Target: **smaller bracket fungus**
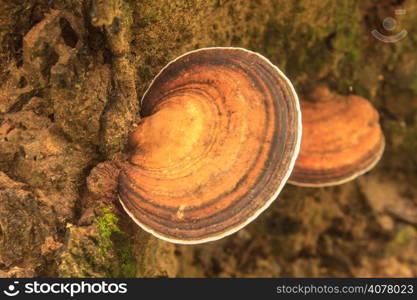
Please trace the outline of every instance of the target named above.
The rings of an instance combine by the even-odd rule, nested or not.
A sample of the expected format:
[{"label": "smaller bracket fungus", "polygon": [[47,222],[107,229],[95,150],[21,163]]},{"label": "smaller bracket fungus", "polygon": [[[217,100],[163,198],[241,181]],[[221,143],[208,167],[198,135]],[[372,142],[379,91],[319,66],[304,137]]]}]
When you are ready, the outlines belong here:
[{"label": "smaller bracket fungus", "polygon": [[206,48],[186,53],[168,64],[155,78],[143,96],[141,110],[142,120],[130,136],[131,154],[129,163],[121,172],[119,178],[119,198],[124,209],[139,226],[157,237],[174,243],[193,244],[216,240],[236,232],[253,220],[275,200],[291,173],[298,153],[301,140],[301,115],[297,96],[291,83],[280,70],[259,54],[240,48]]},{"label": "smaller bracket fungus", "polygon": [[318,86],[304,99],[300,100],[303,122],[303,135],[300,152],[293,171],[288,182],[295,185],[313,187],[331,186],[341,184],[352,180],[373,168],[381,158],[385,145],[385,140],[380,126],[378,113],[366,99],[355,95],[343,96],[333,93],[326,87]]}]

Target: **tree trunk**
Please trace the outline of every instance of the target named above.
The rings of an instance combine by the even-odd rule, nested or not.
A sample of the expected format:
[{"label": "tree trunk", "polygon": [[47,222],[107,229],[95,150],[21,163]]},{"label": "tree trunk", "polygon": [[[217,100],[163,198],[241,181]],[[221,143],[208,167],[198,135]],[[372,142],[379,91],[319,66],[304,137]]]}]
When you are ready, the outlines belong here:
[{"label": "tree trunk", "polygon": [[[417,43],[416,1],[288,0],[56,0],[0,0],[0,277],[126,277],[179,276],[240,277],[263,276],[417,276],[417,155],[417,58],[415,54]],[[208,46],[232,46],[243,47],[263,54],[287,74],[300,94],[318,84],[324,83],[340,94],[358,94],[370,100],[379,112],[388,147],[381,161],[374,170],[358,179],[340,186],[315,189],[287,185],[273,205],[255,221],[234,235],[215,242],[193,246],[179,246],[159,240],[138,228],[119,205],[117,194],[117,174],[126,158],[128,129],[139,120],[140,98],[152,79],[167,62],[188,51]],[[389,16],[397,17],[396,32],[385,31],[386,35],[408,30],[406,38],[395,43],[384,43],[371,36],[372,29],[384,30],[382,21]],[[395,9],[404,9],[406,13],[395,15]]]}]

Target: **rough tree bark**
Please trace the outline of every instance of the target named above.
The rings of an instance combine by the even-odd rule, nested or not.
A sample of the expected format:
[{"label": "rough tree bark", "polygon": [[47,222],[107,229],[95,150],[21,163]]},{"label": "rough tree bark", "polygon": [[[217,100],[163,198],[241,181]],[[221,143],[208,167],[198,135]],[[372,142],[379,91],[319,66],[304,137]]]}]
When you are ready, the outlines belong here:
[{"label": "rough tree bark", "polygon": [[[306,0],[297,1],[281,0],[63,0],[0,0],[0,277],[60,276],[64,277],[213,276],[417,276],[417,186],[417,58],[415,54],[417,43],[416,21],[417,5],[413,0],[398,1]],[[380,164],[371,173],[343,186],[318,189],[298,188],[287,185],[277,201],[268,211],[239,233],[219,241],[197,246],[177,246],[158,240],[139,229],[127,216],[118,204],[115,179],[127,153],[126,141],[129,130],[138,120],[140,98],[152,78],[170,60],[187,51],[206,46],[240,46],[262,53],[286,72],[300,93],[319,83],[324,83],[341,94],[356,93],[368,98],[380,112],[382,125],[387,138],[387,150]],[[384,44],[374,39],[370,33],[373,28],[381,29],[381,21],[400,7],[408,12],[399,18],[398,28],[409,30],[406,39],[394,44]]]}]

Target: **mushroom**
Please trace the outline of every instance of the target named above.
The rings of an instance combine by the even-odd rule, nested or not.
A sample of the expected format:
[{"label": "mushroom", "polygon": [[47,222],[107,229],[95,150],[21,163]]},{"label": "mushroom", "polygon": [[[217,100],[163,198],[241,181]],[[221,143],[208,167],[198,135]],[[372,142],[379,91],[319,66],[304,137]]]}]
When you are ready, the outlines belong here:
[{"label": "mushroom", "polygon": [[162,69],[143,96],[141,111],[142,119],[128,139],[132,149],[129,162],[119,175],[119,199],[126,212],[140,227],[159,238],[175,243],[194,244],[216,240],[236,232],[259,216],[276,198],[290,175],[298,153],[301,139],[301,116],[297,95],[291,83],[281,71],[268,60],[259,54],[240,48],[221,48],[215,47],[191,51],[177,58]]},{"label": "mushroom", "polygon": [[385,140],[379,124],[379,114],[366,99],[355,95],[343,96],[333,93],[326,86],[318,86],[304,99],[300,100],[303,122],[303,136],[299,155],[292,173],[288,182],[295,185],[313,187],[331,186],[341,184],[354,179],[373,168],[381,158],[385,145]]}]

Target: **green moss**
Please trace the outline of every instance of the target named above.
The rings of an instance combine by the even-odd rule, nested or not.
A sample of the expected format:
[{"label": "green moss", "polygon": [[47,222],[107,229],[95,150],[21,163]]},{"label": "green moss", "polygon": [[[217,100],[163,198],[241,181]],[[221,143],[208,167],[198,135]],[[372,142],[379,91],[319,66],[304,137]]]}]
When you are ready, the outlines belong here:
[{"label": "green moss", "polygon": [[337,90],[345,90],[352,85],[354,72],[357,70],[356,65],[360,62],[362,29],[357,19],[358,18],[356,3],[351,1],[325,1],[321,3],[302,1],[293,1],[286,4],[287,8],[282,6],[277,7],[269,20],[264,33],[262,44],[264,49],[262,51],[290,77],[295,84],[304,87],[314,84],[318,81],[325,80]]},{"label": "green moss", "polygon": [[417,233],[417,231],[413,226],[409,225],[405,225],[403,226],[399,226],[394,236],[387,244],[385,248],[385,253],[386,255],[390,255],[394,254],[399,251],[400,251],[411,242],[416,239]]},{"label": "green moss", "polygon": [[108,268],[108,276],[115,277],[134,277],[136,273],[136,263],[132,255],[132,251],[129,239],[127,238],[125,234],[118,226],[118,218],[112,211],[112,206],[102,208],[100,217],[96,219],[96,224],[99,230],[99,237],[97,247],[97,253],[104,262],[110,257],[113,257],[116,262],[116,267]]},{"label": "green moss", "polygon": [[106,253],[113,247],[113,243],[111,239],[112,235],[117,233],[120,234],[121,232],[117,225],[118,219],[112,212],[112,207],[107,207],[102,209],[102,217],[98,218],[96,223],[100,232],[100,241],[98,251],[101,256],[105,256]]},{"label": "green moss", "polygon": [[120,256],[121,266],[121,274],[123,274],[123,277],[135,277],[136,273],[136,263],[132,256],[131,250],[132,250],[129,244],[124,244],[124,247],[121,248],[119,252]]}]

